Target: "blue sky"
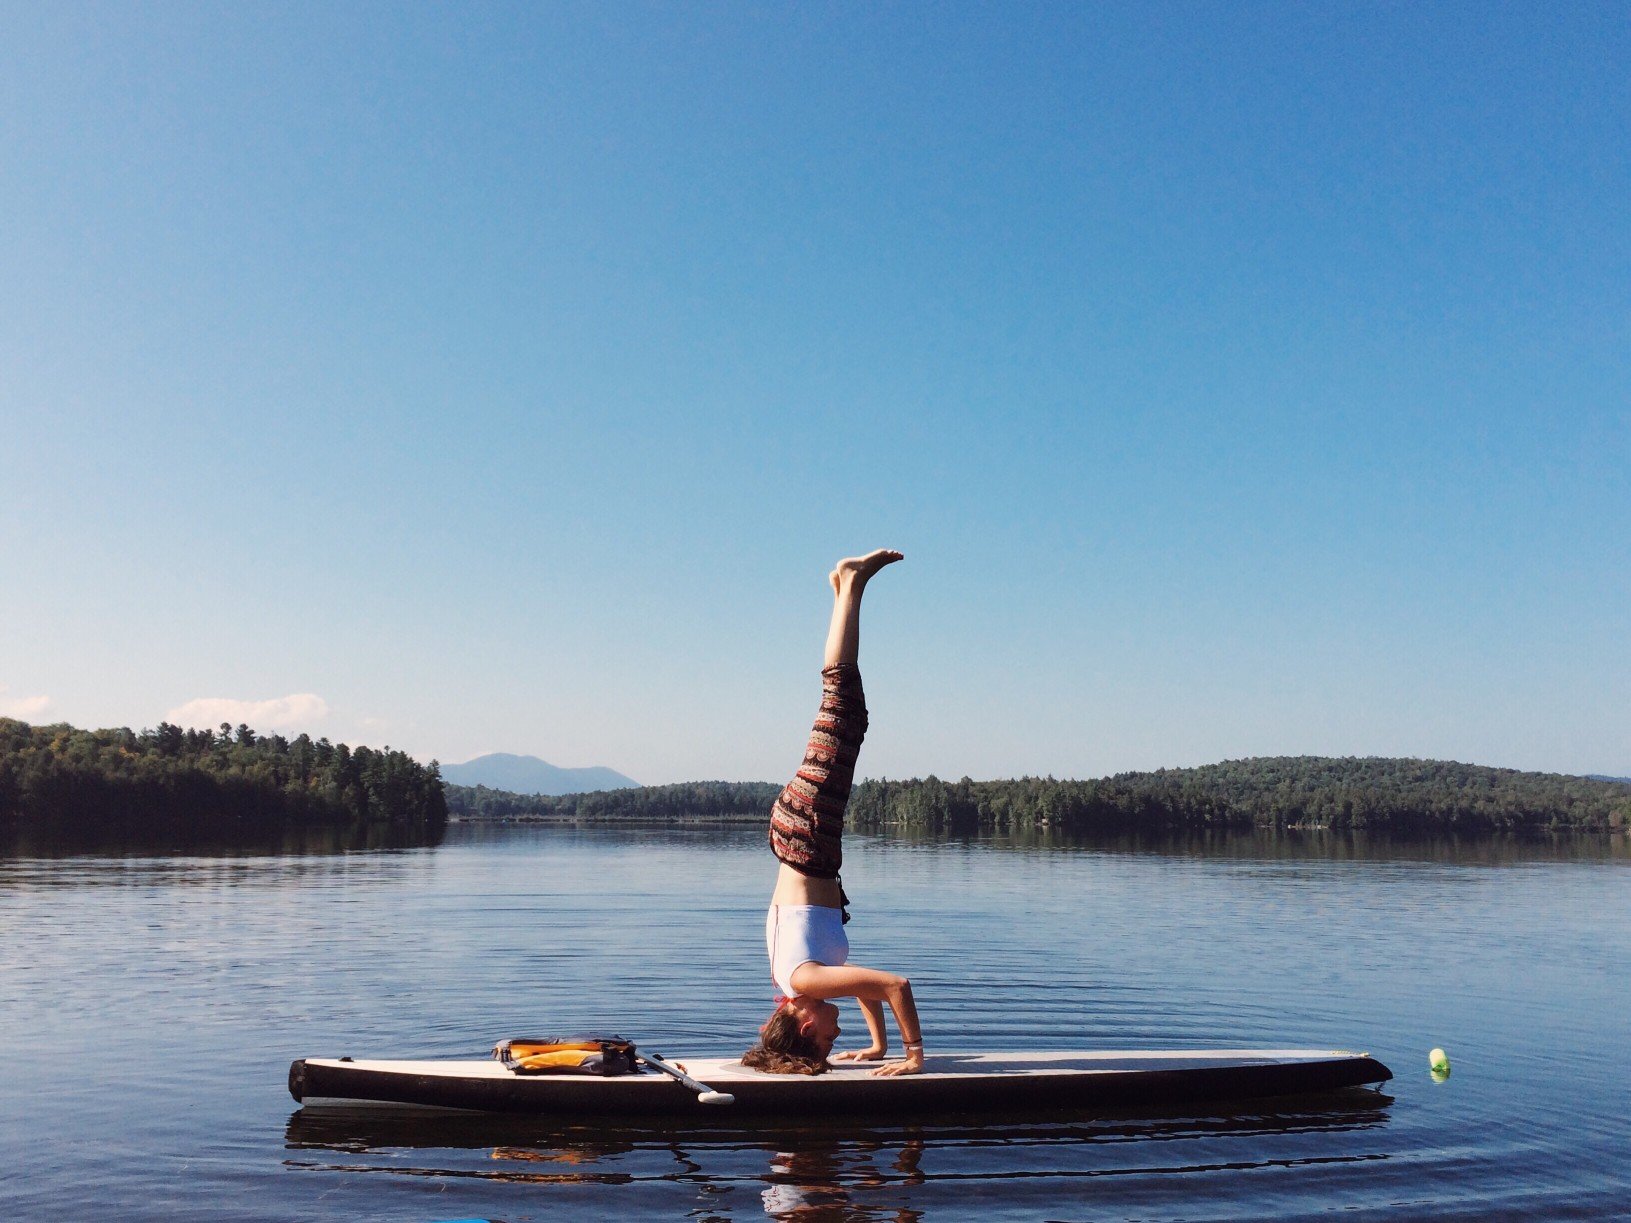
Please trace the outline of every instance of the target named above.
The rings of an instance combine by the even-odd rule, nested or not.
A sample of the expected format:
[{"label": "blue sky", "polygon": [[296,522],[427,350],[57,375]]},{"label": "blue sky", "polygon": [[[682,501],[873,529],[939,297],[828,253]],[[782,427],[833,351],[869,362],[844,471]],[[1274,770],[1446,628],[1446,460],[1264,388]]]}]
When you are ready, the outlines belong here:
[{"label": "blue sky", "polygon": [[1264,754],[1414,754],[1533,769],[1631,773],[1631,548],[1631,28],[1620,5],[53,5],[0,5],[0,714],[94,726],[237,720],[455,760],[498,749],[617,768],[643,781],[781,777],[795,764],[813,707],[830,561],[881,544],[908,553],[869,593],[863,655],[874,717],[862,773],[1080,776]]}]

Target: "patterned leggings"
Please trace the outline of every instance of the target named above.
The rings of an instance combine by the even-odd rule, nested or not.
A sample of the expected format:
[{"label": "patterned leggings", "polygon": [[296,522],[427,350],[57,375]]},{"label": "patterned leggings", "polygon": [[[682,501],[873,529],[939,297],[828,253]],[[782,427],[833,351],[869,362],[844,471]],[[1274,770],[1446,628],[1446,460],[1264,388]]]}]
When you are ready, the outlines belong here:
[{"label": "patterned leggings", "polygon": [[770,845],[778,860],[811,877],[837,878],[841,867],[844,813],[851,790],[856,759],[869,722],[859,670],[854,664],[838,664],[822,670],[823,696],[801,767],[773,804],[770,823]]}]

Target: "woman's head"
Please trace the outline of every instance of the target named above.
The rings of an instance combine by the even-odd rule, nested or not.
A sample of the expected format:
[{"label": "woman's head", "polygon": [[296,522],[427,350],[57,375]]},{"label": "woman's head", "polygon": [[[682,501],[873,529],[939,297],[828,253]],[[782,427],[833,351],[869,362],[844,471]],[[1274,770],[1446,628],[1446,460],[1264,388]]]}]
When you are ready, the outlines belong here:
[{"label": "woman's head", "polygon": [[773,1073],[821,1074],[829,1068],[827,1059],[840,1032],[837,1007],[829,1002],[802,997],[782,1000],[760,1030],[760,1043],[742,1056],[743,1065]]}]

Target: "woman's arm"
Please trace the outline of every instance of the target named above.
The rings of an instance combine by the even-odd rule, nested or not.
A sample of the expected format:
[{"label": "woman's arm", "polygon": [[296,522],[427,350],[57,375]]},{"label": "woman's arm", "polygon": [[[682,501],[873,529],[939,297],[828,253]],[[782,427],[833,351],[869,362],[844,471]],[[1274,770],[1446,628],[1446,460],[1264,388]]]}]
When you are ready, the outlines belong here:
[{"label": "woman's arm", "polygon": [[862,1002],[887,1003],[894,1016],[905,1047],[905,1060],[880,1066],[872,1073],[887,1076],[918,1072],[923,1066],[923,1038],[910,983],[905,977],[856,965],[830,966],[811,961],[797,967],[789,983],[800,993],[824,1000],[852,996]]},{"label": "woman's arm", "polygon": [[871,1038],[871,1046],[861,1050],[849,1050],[833,1055],[831,1061],[871,1061],[881,1059],[887,1051],[888,1046],[886,1029],[884,1025],[882,1006],[879,1002],[866,999],[857,999],[866,1021]]},{"label": "woman's arm", "polygon": [[876,1075],[887,1076],[916,1073],[922,1069],[924,1062],[924,1049],[922,1029],[915,1005],[910,982],[905,977],[898,977],[895,984],[886,997],[894,1016],[905,1047],[905,1060],[884,1064],[872,1072]]}]

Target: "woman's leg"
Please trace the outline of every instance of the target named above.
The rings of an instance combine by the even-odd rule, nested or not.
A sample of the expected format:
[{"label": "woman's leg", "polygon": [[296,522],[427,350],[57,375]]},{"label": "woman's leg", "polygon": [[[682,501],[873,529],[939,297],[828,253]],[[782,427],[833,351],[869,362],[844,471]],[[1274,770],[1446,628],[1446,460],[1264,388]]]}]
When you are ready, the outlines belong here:
[{"label": "woman's leg", "polygon": [[829,581],[834,591],[835,599],[826,645],[824,667],[843,664],[854,665],[858,662],[859,635],[859,610],[866,583],[883,567],[901,559],[903,554],[894,550],[880,549],[866,556],[841,560],[829,575]]},{"label": "woman's leg", "polygon": [[829,575],[835,598],[824,658],[822,701],[801,767],[772,807],[770,842],[777,859],[803,874],[817,878],[836,878],[841,867],[843,818],[853,780],[855,764],[867,726],[867,712],[857,663],[859,640],[859,610],[866,583],[881,567],[902,559],[902,553],[882,549],[862,557],[844,559]]}]

